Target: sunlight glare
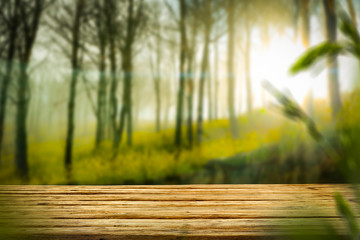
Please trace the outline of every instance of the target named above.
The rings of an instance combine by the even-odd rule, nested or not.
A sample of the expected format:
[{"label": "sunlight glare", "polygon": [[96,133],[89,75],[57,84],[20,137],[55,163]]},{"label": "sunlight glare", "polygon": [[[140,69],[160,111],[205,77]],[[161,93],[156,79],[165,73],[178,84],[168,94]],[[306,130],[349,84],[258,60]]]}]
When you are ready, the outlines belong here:
[{"label": "sunlight glare", "polygon": [[[310,90],[315,88],[313,76],[308,72],[301,73],[295,76],[291,76],[289,73],[289,68],[305,50],[300,41],[295,42],[290,37],[277,35],[274,34],[267,48],[263,49],[254,49],[252,57],[253,64],[252,65],[252,69],[254,84],[254,89],[261,86],[261,82],[265,79],[271,82],[279,89],[290,93],[298,103],[302,103]],[[323,86],[321,92],[317,91],[315,93],[317,97],[326,97],[326,90]],[[260,102],[261,95],[255,95],[255,102]],[[318,86],[319,82],[315,85]]]}]

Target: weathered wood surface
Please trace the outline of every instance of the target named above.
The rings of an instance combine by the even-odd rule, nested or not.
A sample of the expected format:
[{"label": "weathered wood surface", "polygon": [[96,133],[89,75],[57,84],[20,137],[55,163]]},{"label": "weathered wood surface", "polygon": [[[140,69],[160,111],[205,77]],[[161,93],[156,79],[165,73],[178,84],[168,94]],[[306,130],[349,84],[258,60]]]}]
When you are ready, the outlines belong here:
[{"label": "weathered wood surface", "polygon": [[7,238],[16,237],[20,239],[131,239],[250,239],[275,238],[295,234],[312,234],[319,235],[326,234],[327,223],[334,227],[338,233],[346,234],[346,226],[336,210],[333,196],[335,192],[341,192],[354,208],[356,204],[352,189],[346,185],[315,185],[185,185],[163,186],[0,186],[0,220],[1,234]]}]

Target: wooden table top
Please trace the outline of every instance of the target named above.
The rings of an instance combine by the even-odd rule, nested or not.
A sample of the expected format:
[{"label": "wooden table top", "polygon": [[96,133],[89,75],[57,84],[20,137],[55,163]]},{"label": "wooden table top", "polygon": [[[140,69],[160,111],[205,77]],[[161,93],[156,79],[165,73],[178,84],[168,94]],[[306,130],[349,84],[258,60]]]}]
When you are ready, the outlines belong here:
[{"label": "wooden table top", "polygon": [[6,185],[0,187],[0,234],[8,238],[29,239],[92,239],[96,240],[121,239],[252,239],[273,238],[295,234],[313,235],[326,234],[331,225],[339,234],[346,234],[346,226],[336,209],[335,202],[333,197],[335,192],[341,192],[353,208],[357,205],[351,187],[347,185],[312,184],[296,185],[268,185],[176,185],[112,186],[35,186],[31,185],[15,186]]}]

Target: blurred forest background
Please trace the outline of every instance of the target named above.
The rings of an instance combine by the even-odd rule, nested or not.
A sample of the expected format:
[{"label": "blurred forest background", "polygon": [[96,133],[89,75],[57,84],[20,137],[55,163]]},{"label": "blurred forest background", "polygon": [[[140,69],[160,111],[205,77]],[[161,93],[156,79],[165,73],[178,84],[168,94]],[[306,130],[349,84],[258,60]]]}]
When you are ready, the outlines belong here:
[{"label": "blurred forest background", "polygon": [[354,181],[360,174],[360,73],[359,0],[101,0],[0,0],[0,184],[159,184],[206,183],[322,183]]}]

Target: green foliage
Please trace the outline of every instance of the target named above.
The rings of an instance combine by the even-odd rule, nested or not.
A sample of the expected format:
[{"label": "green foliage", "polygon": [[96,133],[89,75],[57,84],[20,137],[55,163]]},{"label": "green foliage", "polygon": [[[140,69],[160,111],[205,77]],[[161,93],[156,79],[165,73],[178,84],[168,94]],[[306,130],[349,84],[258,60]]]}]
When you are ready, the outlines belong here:
[{"label": "green foliage", "polygon": [[299,72],[307,69],[315,63],[321,59],[325,57],[348,53],[352,55],[360,61],[360,36],[357,30],[357,26],[355,26],[348,15],[344,11],[340,11],[338,14],[340,21],[339,28],[342,33],[347,39],[347,41],[334,43],[328,42],[324,42],[309,49],[292,65],[290,69],[290,73],[295,74]]},{"label": "green foliage", "polygon": [[343,197],[341,194],[337,193],[334,197],[336,201],[336,205],[339,212],[344,219],[346,223],[351,239],[355,240],[359,239],[359,227],[357,221],[357,219],[355,215],[351,209],[348,203]]},{"label": "green foliage", "polygon": [[325,42],[313,47],[308,50],[292,65],[290,69],[290,73],[295,74],[301,71],[303,71],[307,69],[311,66],[316,62],[325,57],[339,54],[344,52],[344,48],[341,44],[336,43]]},{"label": "green foliage", "polygon": [[354,25],[350,18],[346,13],[342,11],[338,15],[340,19],[340,23],[339,28],[342,33],[349,39],[351,40],[354,45],[359,45],[360,43],[360,36],[357,30],[356,26],[354,26]]},{"label": "green foliage", "polygon": [[[231,137],[229,131],[229,123],[226,119],[209,122],[204,124],[205,131],[203,144],[192,149],[183,148],[178,158],[176,157],[172,142],[173,136],[173,129],[165,130],[159,133],[144,130],[134,133],[134,144],[131,148],[122,144],[116,158],[112,160],[112,141],[105,141],[97,150],[93,149],[94,143],[92,137],[86,136],[75,139],[73,158],[73,175],[75,184],[150,184],[181,183],[183,178],[194,173],[210,160],[222,157],[228,157],[241,153],[248,153],[271,144],[279,144],[284,150],[284,154],[294,151],[299,138],[306,136],[306,131],[304,135],[301,126],[290,123],[279,115],[271,112],[264,112],[260,111],[254,111],[250,122],[245,115],[239,118],[240,138],[234,141]],[[30,184],[67,184],[63,160],[64,141],[45,141],[37,142],[35,137],[29,143],[29,154]],[[14,165],[12,163],[12,156],[9,155],[0,171],[0,184],[21,184],[16,177]],[[261,166],[261,160],[266,158],[266,151],[262,151],[260,155],[256,155],[252,160],[248,159],[248,165]]]}]

